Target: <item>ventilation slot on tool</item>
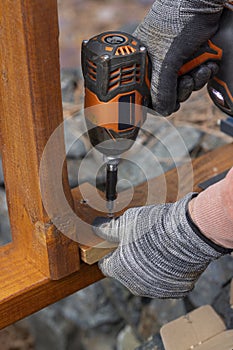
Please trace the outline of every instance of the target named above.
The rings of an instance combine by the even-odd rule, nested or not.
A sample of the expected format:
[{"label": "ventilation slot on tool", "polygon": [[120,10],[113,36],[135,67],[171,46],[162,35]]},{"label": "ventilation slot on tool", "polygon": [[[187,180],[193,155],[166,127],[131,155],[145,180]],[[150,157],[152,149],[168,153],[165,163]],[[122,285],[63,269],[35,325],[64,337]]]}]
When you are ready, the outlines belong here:
[{"label": "ventilation slot on tool", "polygon": [[117,49],[115,55],[128,55],[135,52],[136,50],[136,49],[128,45],[129,46],[122,46]]},{"label": "ventilation slot on tool", "polygon": [[121,85],[125,85],[129,83],[133,83],[135,79],[135,64],[133,64],[133,65],[125,67],[122,68],[121,75]]},{"label": "ventilation slot on tool", "polygon": [[122,68],[119,68],[114,70],[110,73],[109,82],[109,89],[107,90],[111,91],[120,86],[121,69]]},{"label": "ventilation slot on tool", "polygon": [[140,65],[138,64],[136,64],[136,82],[139,83],[140,83],[141,78],[140,75]]},{"label": "ventilation slot on tool", "polygon": [[117,88],[121,86],[127,85],[129,84],[140,83],[141,78],[140,75],[140,65],[138,64],[132,64],[132,65],[121,67],[112,71],[110,74],[109,79],[109,87],[108,91],[112,91]]},{"label": "ventilation slot on tool", "polygon": [[87,60],[88,75],[89,77],[90,78],[95,81],[96,81],[96,68],[97,68],[96,64],[89,60]]}]

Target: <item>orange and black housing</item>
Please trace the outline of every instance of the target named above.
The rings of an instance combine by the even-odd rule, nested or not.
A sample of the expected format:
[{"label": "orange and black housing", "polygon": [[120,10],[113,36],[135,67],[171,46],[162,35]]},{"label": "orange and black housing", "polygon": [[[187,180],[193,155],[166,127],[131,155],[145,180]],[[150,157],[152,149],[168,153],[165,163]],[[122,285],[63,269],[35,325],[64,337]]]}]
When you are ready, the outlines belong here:
[{"label": "orange and black housing", "polygon": [[209,40],[207,45],[202,46],[193,57],[186,62],[179,71],[179,75],[181,76],[189,73],[202,64],[208,61],[214,61],[219,62],[219,72],[208,82],[208,91],[214,103],[224,112],[233,117],[233,2],[228,2],[225,6],[220,22],[219,28],[216,34]]},{"label": "orange and black housing", "polygon": [[229,2],[223,12],[220,22],[220,27],[218,31],[212,40],[216,46],[222,49],[222,57],[219,71],[215,77],[208,83],[208,91],[212,99],[217,106],[224,112],[230,116],[233,116],[233,3]]},{"label": "orange and black housing", "polygon": [[84,41],[82,45],[82,66],[85,85],[85,116],[91,143],[104,154],[109,155],[118,155],[130,148],[138,133],[139,129],[145,120],[146,116],[146,108],[150,103],[150,82],[147,51],[141,42],[130,35],[119,31],[113,31],[100,34],[92,38],[88,41]]}]

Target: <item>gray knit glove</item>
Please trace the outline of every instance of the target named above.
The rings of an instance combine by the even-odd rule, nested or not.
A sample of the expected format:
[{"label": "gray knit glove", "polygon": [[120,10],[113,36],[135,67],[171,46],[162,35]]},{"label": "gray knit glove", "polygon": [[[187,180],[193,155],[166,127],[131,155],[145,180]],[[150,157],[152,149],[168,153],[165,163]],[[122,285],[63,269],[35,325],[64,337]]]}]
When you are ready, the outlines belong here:
[{"label": "gray knit glove", "polygon": [[148,206],[129,209],[121,216],[117,219],[109,220],[95,227],[95,232],[103,238],[109,241],[119,243],[118,248],[99,262],[99,266],[104,275],[115,278],[128,288],[133,294],[148,297],[171,298],[177,298],[185,296],[189,291],[193,289],[195,282],[211,261],[218,258],[222,255],[230,252],[230,250],[219,246],[205,238],[191,220],[187,212],[187,207],[188,203],[195,194],[190,194],[181,200],[173,204],[157,205]]},{"label": "gray knit glove", "polygon": [[142,41],[147,48],[152,62],[152,70],[151,91],[153,108],[160,114],[166,116],[176,111],[179,107],[179,102],[182,102],[188,98],[193,90],[197,90],[204,86],[211,76],[216,73],[217,65],[211,63],[203,66],[191,75],[187,76],[183,81],[180,88],[177,83],[178,72],[186,60],[190,58],[198,49],[198,48],[214,35],[217,30],[220,17],[226,0],[156,0],[142,23],[141,23],[133,34]]}]

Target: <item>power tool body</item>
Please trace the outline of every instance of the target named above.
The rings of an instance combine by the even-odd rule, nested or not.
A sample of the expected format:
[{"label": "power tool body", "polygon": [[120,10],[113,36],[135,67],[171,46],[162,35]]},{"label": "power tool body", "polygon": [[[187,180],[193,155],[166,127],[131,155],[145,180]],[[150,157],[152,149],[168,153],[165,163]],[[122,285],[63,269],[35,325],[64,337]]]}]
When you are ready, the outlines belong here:
[{"label": "power tool body", "polygon": [[[106,197],[109,216],[113,216],[113,203],[116,198],[117,172],[118,165],[121,154],[129,149],[133,144],[146,117],[147,109],[151,105],[150,90],[150,74],[151,70],[146,48],[139,40],[126,33],[116,31],[99,34],[87,41],[83,41],[82,48],[82,66],[85,85],[85,118],[91,143],[99,151],[104,155],[107,169],[106,182]],[[208,91],[215,104],[233,120],[233,6],[228,4],[222,15],[220,27],[215,36],[192,57],[189,61],[184,64],[179,73],[180,77],[189,74],[202,64],[208,61],[220,61],[220,69],[216,76],[211,79],[208,84]],[[232,124],[232,137],[233,135],[233,122]]]},{"label": "power tool body", "polygon": [[139,41],[129,34],[118,32],[107,32],[94,37],[88,41],[84,41],[82,45],[82,65],[85,82],[85,117],[90,140],[93,146],[105,156],[107,168],[106,185],[106,192],[107,206],[110,216],[112,215],[113,203],[117,196],[116,192],[117,176],[117,172],[120,155],[129,149],[133,144],[137,136],[140,129],[146,118],[146,108],[150,102],[150,81],[148,63],[149,62],[146,49]]}]

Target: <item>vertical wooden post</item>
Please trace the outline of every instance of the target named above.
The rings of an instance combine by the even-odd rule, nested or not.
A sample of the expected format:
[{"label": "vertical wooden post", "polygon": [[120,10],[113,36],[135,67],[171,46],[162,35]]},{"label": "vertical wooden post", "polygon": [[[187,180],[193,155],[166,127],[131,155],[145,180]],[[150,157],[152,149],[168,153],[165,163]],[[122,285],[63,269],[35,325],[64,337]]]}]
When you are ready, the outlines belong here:
[{"label": "vertical wooden post", "polygon": [[[1,117],[0,122],[2,153],[10,219],[14,243],[17,249],[44,274],[53,279],[59,279],[79,269],[78,245],[61,234],[50,222],[43,207],[39,183],[39,169],[41,157],[45,146],[52,133],[62,122],[62,109],[60,83],[57,4],[56,0],[0,0],[0,7],[0,109]],[[66,168],[63,169],[63,184],[66,197],[72,206],[72,199],[68,183]],[[56,146],[57,157],[64,157],[64,142],[62,134]]]}]

